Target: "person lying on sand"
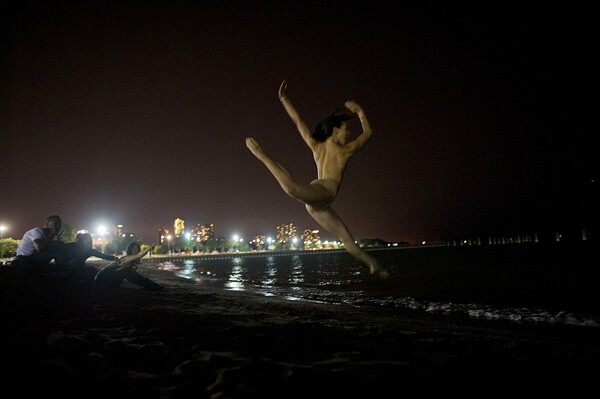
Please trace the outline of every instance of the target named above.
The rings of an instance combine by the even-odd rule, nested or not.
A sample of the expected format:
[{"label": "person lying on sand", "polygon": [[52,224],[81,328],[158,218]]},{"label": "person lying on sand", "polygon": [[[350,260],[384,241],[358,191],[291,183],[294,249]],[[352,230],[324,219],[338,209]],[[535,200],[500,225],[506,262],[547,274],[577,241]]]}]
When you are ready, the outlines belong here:
[{"label": "person lying on sand", "polygon": [[276,179],[284,191],[291,197],[305,204],[307,211],[319,225],[338,237],[345,247],[346,251],[369,267],[370,273],[384,278],[388,277],[388,271],[374,258],[361,249],[355,242],[350,232],[344,223],[331,207],[338,193],[346,166],[351,157],[359,151],[371,137],[372,131],[366,115],[361,106],[354,101],[346,101],[345,107],[359,117],[363,131],[356,139],[348,141],[348,121],[355,116],[336,111],[316,126],[312,133],[293,105],[287,94],[287,83],[284,79],[279,88],[279,98],[288,114],[297,128],[301,136],[313,153],[317,168],[318,177],[308,184],[295,181],[292,175],[283,166],[266,154],[255,139],[251,137],[246,137],[246,145],[250,150],[268,169]]},{"label": "person lying on sand", "polygon": [[78,233],[76,236],[76,241],[64,244],[60,249],[55,259],[56,271],[65,272],[68,276],[92,282],[98,270],[94,267],[86,264],[86,260],[93,256],[101,259],[115,261],[119,260],[119,258],[109,254],[105,254],[93,248],[93,241],[92,236],[88,233]]},{"label": "person lying on sand", "polygon": [[104,267],[97,273],[94,279],[94,285],[105,286],[119,287],[124,279],[132,283],[139,285],[150,291],[157,291],[162,289],[162,286],[143,276],[136,271],[138,265],[146,254],[153,249],[154,244],[142,252],[141,247],[139,243],[135,242],[131,242],[126,249],[126,255]]}]

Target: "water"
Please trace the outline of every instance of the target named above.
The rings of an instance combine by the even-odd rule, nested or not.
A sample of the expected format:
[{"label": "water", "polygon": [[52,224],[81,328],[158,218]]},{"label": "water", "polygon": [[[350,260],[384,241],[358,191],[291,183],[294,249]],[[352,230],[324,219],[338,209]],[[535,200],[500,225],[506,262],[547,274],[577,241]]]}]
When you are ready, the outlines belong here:
[{"label": "water", "polygon": [[275,296],[294,301],[305,301],[366,307],[394,307],[403,310],[475,319],[500,320],[521,323],[563,324],[600,328],[600,312],[598,308],[600,274],[597,266],[597,250],[590,245],[561,245],[519,244],[493,247],[489,246],[423,248],[419,247],[368,251],[390,270],[390,277],[384,280],[370,275],[367,268],[343,251],[326,251],[192,256],[167,259],[151,258],[145,261],[163,270],[169,270],[178,276],[205,285],[215,286],[228,290],[244,290],[267,296]]}]

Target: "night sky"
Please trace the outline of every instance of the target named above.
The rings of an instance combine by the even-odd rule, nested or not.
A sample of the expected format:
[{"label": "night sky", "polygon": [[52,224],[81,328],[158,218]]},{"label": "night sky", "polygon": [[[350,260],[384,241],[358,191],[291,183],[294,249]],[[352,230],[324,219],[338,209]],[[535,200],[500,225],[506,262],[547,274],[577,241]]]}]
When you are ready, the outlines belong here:
[{"label": "night sky", "polygon": [[[390,241],[442,240],[535,233],[545,230],[590,227],[597,188],[597,121],[597,5],[502,2],[462,5],[445,2],[307,2],[193,1],[27,2],[1,6],[0,223],[9,227],[5,235],[20,238],[27,229],[41,225],[49,214],[58,214],[76,230],[120,223],[149,243],[156,241],[158,228],[171,226],[175,217],[185,218],[187,227],[214,222],[217,235],[250,238],[257,234],[274,235],[278,224],[294,222],[300,230],[318,227],[301,204],[287,196],[264,166],[246,148],[244,138],[251,135],[299,180],[309,181],[317,177],[313,157],[278,100],[277,91],[282,80],[287,79],[289,96],[310,127],[352,98],[363,106],[374,132],[370,141],[350,162],[334,207],[356,238],[379,238]],[[349,126],[355,137],[361,126],[355,119]]]}]

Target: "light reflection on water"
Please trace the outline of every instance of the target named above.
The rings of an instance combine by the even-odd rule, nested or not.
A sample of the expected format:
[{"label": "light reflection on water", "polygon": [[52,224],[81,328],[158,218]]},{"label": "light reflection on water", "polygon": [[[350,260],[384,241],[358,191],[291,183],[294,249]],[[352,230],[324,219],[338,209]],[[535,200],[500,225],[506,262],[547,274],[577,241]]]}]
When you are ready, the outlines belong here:
[{"label": "light reflection on water", "polygon": [[303,265],[302,261],[299,256],[296,255],[292,257],[292,272],[290,278],[290,285],[294,286],[302,284],[304,282]]},{"label": "light reflection on water", "polygon": [[[217,260],[206,258],[176,259],[159,263],[159,268],[171,271],[178,276],[205,285],[211,285],[237,291],[250,291],[267,296],[277,296],[289,300],[357,306],[385,306],[445,315],[455,315],[478,319],[557,324],[568,324],[595,327],[600,327],[600,316],[585,316],[565,311],[551,312],[541,309],[523,307],[519,308],[503,308],[483,303],[475,300],[471,303],[458,303],[418,300],[401,292],[404,284],[415,286],[402,280],[402,285],[392,278],[386,282],[375,280],[364,266],[347,255],[334,253],[326,255],[303,256],[297,255],[279,255],[254,257],[234,256]],[[439,271],[432,270],[432,277],[426,280],[430,283]],[[427,272],[418,270],[415,275]],[[405,270],[409,265],[402,265]]]},{"label": "light reflection on water", "polygon": [[239,258],[233,258],[232,261],[233,267],[229,273],[228,278],[225,284],[225,287],[232,290],[243,290],[245,281],[244,280],[245,271],[243,267],[244,262],[243,258],[237,257]]},{"label": "light reflection on water", "polygon": [[276,282],[277,270],[274,258],[273,256],[268,256],[266,259],[266,270],[265,275],[262,281],[262,285],[265,286],[273,286]]}]

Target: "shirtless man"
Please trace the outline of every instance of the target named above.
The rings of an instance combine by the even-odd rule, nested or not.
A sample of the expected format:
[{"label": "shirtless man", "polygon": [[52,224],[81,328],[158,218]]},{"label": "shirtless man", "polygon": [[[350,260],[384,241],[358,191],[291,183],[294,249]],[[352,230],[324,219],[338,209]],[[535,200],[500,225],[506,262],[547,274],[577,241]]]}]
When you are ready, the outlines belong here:
[{"label": "shirtless man", "polygon": [[369,267],[370,273],[384,278],[388,277],[388,271],[356,244],[350,232],[344,223],[330,206],[336,197],[349,159],[363,147],[372,135],[372,131],[364,111],[360,105],[353,101],[346,101],[345,107],[359,117],[363,131],[357,138],[351,141],[346,141],[349,133],[347,121],[354,117],[343,113],[335,112],[316,126],[315,131],[311,132],[306,124],[301,118],[287,95],[287,83],[284,79],[279,89],[279,98],[288,114],[297,128],[303,139],[312,151],[317,168],[318,177],[309,184],[296,182],[288,170],[266,154],[255,139],[251,137],[246,138],[246,145],[251,151],[269,170],[274,176],[284,191],[291,197],[305,204],[306,209],[319,225],[338,237],[344,245],[346,251]]}]

